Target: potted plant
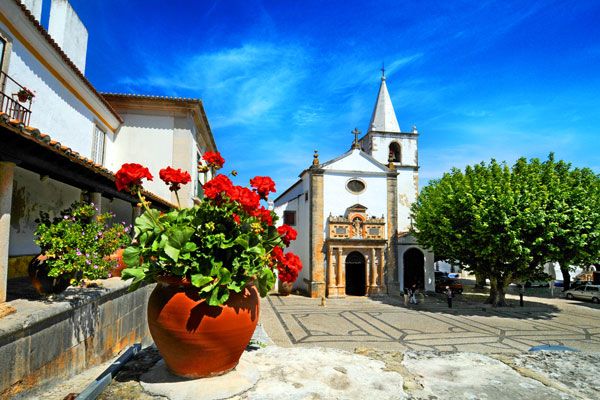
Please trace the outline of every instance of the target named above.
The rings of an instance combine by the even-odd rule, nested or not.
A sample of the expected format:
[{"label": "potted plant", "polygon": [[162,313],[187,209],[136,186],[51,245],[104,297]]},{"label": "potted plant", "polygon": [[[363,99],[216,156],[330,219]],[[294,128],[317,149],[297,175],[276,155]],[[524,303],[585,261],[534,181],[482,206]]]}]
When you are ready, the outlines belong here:
[{"label": "potted plant", "polygon": [[[259,204],[276,188],[270,177],[255,177],[250,182],[252,189],[235,185],[227,176],[220,174],[203,184],[204,198],[191,208],[177,208],[165,213],[150,208],[141,193],[142,179],[153,180],[149,170],[138,164],[125,164],[116,174],[117,189],[137,193],[145,210],[136,220],[134,244],[125,249],[123,257],[128,267],[122,273],[122,279],[132,279],[131,289],[135,290],[143,283],[157,283],[149,299],[148,308],[148,322],[152,337],[168,368],[176,375],[195,378],[225,373],[236,366],[255,329],[259,314],[259,296],[265,296],[274,285],[276,270],[282,280],[295,281],[302,266],[299,257],[292,253],[283,251],[296,236],[296,232],[288,226],[275,227],[276,215]],[[190,181],[189,173],[167,167],[160,171],[160,177],[176,194],[180,187]],[[224,162],[219,154],[208,152],[203,158],[213,172],[221,168]]]},{"label": "potted plant", "polygon": [[35,96],[34,92],[24,87],[23,87],[16,93],[19,101],[20,102],[26,102],[31,100]]},{"label": "potted plant", "polygon": [[29,265],[29,275],[36,290],[41,294],[58,293],[66,289],[67,285],[80,283],[84,280],[93,280],[107,277],[111,268],[115,267],[115,262],[107,257],[117,249],[130,243],[131,239],[128,234],[129,228],[120,223],[107,227],[112,218],[112,214],[108,213],[96,215],[97,211],[93,203],[75,202],[67,209],[60,212],[60,215],[52,219],[47,212],[40,212],[40,218],[35,220],[38,224],[35,233],[36,237],[35,242],[40,246],[41,254],[35,257]]}]

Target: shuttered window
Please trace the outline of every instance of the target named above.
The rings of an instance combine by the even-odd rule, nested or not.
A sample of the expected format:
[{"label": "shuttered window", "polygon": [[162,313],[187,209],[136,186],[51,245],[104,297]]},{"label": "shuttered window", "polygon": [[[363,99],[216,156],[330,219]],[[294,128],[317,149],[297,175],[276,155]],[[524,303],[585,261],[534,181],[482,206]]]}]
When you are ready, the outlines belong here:
[{"label": "shuttered window", "polygon": [[96,163],[102,165],[104,160],[104,152],[105,136],[106,136],[105,132],[96,125],[94,128],[92,147],[92,160]]},{"label": "shuttered window", "polygon": [[283,216],[284,224],[286,224],[291,226],[295,226],[296,224],[296,211],[284,211]]}]

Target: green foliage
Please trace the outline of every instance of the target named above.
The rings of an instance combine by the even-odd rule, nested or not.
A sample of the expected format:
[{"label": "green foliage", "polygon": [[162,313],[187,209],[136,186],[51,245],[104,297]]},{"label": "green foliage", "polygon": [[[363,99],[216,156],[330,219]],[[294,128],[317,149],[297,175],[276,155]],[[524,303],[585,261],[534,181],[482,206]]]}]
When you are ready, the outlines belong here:
[{"label": "green foliage", "polygon": [[35,232],[36,238],[35,242],[40,246],[42,254],[48,257],[46,263],[50,267],[49,276],[56,277],[66,275],[71,277],[76,281],[80,279],[92,279],[106,278],[111,268],[115,266],[115,261],[108,260],[107,256],[109,256],[119,248],[129,244],[131,240],[127,232],[129,228],[120,224],[108,225],[112,217],[108,212],[97,216],[95,215],[96,211],[93,204],[75,202],[68,209],[61,211],[60,216],[51,219],[48,213],[40,211],[40,218],[36,220],[38,224]]},{"label": "green foliage", "polygon": [[[248,284],[254,282],[261,296],[265,296],[275,283],[275,276],[272,269],[270,253],[275,246],[283,247],[281,239],[275,228],[244,212],[238,202],[229,201],[216,202],[205,200],[192,208],[177,209],[163,214],[151,208],[135,220],[135,244],[125,249],[123,258],[128,267],[122,273],[122,279],[133,279],[131,289],[135,289],[143,282],[154,282],[161,277],[177,277],[184,278],[197,288],[200,295],[211,305],[222,305],[229,297],[230,291],[239,292]],[[234,214],[240,218],[239,223],[234,220]]]},{"label": "green foliage", "polygon": [[589,264],[600,258],[600,177],[588,169],[572,169],[570,165],[562,161],[556,162],[552,153],[546,161],[519,159],[512,168],[493,160],[488,164],[482,163],[467,167],[464,172],[454,169],[423,189],[412,209],[415,226],[415,235],[421,244],[432,249],[438,258],[448,260],[476,273],[489,277],[501,292],[511,281],[523,281],[541,276],[542,265],[550,260],[568,264]]}]

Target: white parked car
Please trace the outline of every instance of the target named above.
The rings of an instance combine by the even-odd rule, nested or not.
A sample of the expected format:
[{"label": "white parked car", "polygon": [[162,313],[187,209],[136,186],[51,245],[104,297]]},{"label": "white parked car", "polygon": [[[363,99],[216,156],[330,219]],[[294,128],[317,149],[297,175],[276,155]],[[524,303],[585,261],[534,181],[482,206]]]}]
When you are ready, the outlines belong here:
[{"label": "white parked car", "polygon": [[582,286],[578,286],[565,292],[566,299],[575,299],[590,300],[594,303],[600,303],[600,285],[586,285]]}]

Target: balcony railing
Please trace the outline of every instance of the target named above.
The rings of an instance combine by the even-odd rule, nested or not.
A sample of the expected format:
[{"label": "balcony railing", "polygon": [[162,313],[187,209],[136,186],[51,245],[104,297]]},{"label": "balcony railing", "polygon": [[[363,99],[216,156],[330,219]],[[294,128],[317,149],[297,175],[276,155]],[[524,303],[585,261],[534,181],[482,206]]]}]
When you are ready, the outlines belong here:
[{"label": "balcony railing", "polygon": [[0,72],[0,111],[8,114],[11,119],[15,119],[21,121],[24,125],[29,125],[29,123],[31,112],[31,106],[32,96],[23,95],[30,92],[29,90],[21,85],[4,72]]}]

